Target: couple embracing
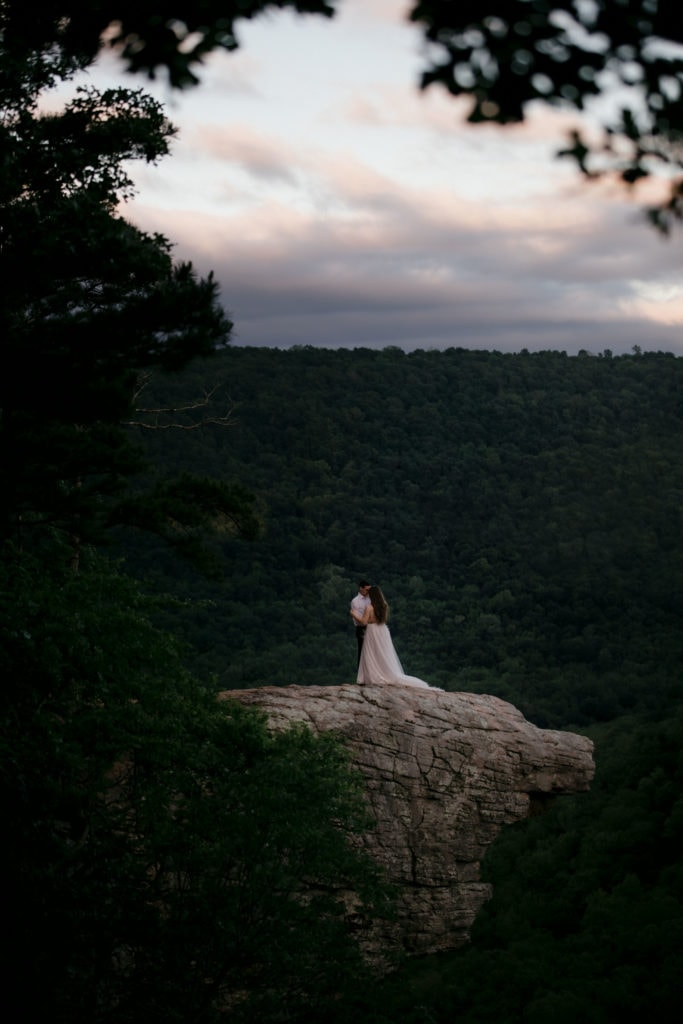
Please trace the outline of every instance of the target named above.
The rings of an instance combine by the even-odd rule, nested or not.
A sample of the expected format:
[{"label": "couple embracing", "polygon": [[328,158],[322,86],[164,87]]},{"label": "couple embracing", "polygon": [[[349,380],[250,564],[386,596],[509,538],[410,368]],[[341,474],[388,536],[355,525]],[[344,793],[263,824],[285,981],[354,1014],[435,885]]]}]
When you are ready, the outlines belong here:
[{"label": "couple embracing", "polygon": [[351,602],[350,613],[355,624],[358,648],[358,664],[357,683],[374,684],[393,684],[426,688],[430,688],[429,684],[420,679],[405,674],[393,644],[387,624],[389,608],[380,587],[361,579],[358,592]]}]

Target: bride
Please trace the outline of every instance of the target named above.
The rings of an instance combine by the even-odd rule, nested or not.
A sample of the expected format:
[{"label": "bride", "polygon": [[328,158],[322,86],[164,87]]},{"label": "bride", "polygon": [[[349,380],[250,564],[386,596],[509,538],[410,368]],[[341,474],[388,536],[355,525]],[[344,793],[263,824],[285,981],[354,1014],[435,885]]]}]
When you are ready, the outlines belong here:
[{"label": "bride", "polygon": [[387,622],[389,607],[379,586],[372,585],[368,591],[370,602],[361,618],[352,610],[351,614],[357,624],[367,626],[361,650],[356,683],[379,684],[394,684],[425,688],[430,688],[428,683],[416,677],[405,675],[392,641]]}]

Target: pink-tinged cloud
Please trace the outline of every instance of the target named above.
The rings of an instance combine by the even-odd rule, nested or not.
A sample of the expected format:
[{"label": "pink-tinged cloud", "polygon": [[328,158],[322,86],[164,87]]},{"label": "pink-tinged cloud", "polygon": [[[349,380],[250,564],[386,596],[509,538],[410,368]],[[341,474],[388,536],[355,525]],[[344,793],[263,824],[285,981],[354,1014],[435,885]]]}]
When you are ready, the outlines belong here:
[{"label": "pink-tinged cloud", "polygon": [[[177,242],[177,257],[192,259],[204,272],[212,268],[221,284],[224,304],[236,320],[236,343],[275,346],[307,344],[331,347],[400,345],[407,348],[463,346],[513,351],[523,348],[629,352],[635,346],[683,354],[680,319],[669,321],[660,313],[678,309],[653,291],[644,298],[643,282],[657,282],[670,270],[673,253],[641,223],[631,224],[624,206],[604,207],[582,203],[580,217],[548,208],[547,223],[519,224],[513,214],[506,222],[503,210],[479,209],[479,222],[469,207],[459,220],[455,204],[438,220],[439,203],[430,197],[418,208],[401,195],[394,196],[394,216],[350,217],[341,213],[320,221],[316,214],[273,203],[240,215],[222,217],[136,208],[134,217],[144,228],[166,232]],[[351,181],[345,198],[350,209],[357,196],[359,181]]]},{"label": "pink-tinged cloud", "polygon": [[203,160],[211,160],[241,168],[254,178],[269,180],[296,181],[292,168],[297,154],[285,146],[239,122],[232,122],[225,126],[203,125],[189,130],[184,141],[184,149],[189,153],[194,153],[196,158]]},{"label": "pink-tinged cloud", "polygon": [[[368,24],[395,20],[395,0],[346,3],[340,50],[328,70],[320,51],[306,52],[300,93],[291,74],[299,53],[293,19],[277,21],[278,47],[246,48],[233,59],[215,63],[185,121],[172,161],[151,176],[127,214],[147,230],[161,231],[177,243],[177,257],[192,260],[204,272],[213,269],[222,287],[223,301],[235,319],[237,344],[278,345],[445,347],[453,345],[514,351],[523,348],[628,352],[635,346],[683,353],[680,301],[674,287],[681,254],[680,237],[664,243],[642,220],[638,206],[606,185],[586,185],[570,164],[552,159],[575,116],[537,107],[524,125],[505,128],[463,125],[465,106],[434,89],[419,93],[414,58],[402,78],[385,74]],[[364,49],[373,49],[377,62],[358,73]],[[236,108],[230,101],[238,86],[246,100]],[[349,86],[327,90],[335,75]],[[288,105],[280,106],[279,83],[287,90]],[[317,28],[313,38],[320,41],[328,29]]]}]

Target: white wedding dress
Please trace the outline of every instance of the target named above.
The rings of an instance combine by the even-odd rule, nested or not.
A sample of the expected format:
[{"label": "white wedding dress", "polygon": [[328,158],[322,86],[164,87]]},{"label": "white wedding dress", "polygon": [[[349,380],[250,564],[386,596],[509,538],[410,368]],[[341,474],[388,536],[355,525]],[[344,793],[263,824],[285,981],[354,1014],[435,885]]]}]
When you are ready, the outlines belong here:
[{"label": "white wedding dress", "polygon": [[430,688],[428,683],[416,677],[405,675],[391,638],[390,632],[386,624],[368,623],[362,645],[357,677],[357,683],[376,684],[394,684],[424,688]]}]

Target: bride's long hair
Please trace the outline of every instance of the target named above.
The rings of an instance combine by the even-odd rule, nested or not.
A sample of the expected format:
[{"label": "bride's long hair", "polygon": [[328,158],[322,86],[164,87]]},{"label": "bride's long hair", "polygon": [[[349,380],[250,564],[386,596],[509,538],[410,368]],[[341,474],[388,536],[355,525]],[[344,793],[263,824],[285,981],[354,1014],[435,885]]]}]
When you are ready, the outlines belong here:
[{"label": "bride's long hair", "polygon": [[389,607],[379,586],[374,585],[370,587],[368,595],[370,599],[377,622],[381,624],[386,622],[389,616]]}]

